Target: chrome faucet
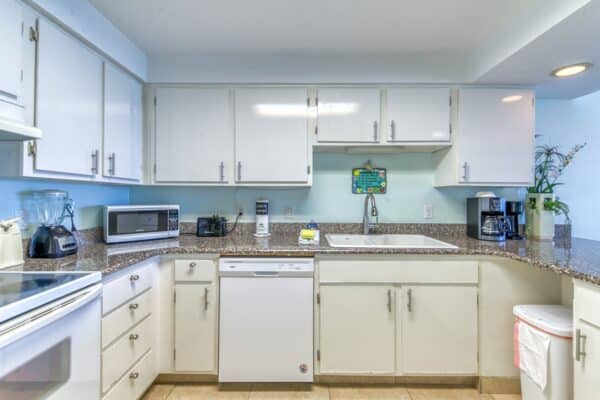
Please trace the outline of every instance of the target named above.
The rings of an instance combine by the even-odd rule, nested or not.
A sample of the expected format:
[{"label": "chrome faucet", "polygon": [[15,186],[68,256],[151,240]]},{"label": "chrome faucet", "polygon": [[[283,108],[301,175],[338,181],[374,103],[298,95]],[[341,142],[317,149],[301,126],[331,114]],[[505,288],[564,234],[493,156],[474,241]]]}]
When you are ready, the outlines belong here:
[{"label": "chrome faucet", "polygon": [[[378,210],[376,204],[375,198],[373,193],[368,193],[365,198],[363,214],[363,234],[367,235],[372,232],[372,230],[376,229],[378,225]],[[371,205],[370,216],[375,217],[375,224],[371,224],[369,216],[369,202]]]}]

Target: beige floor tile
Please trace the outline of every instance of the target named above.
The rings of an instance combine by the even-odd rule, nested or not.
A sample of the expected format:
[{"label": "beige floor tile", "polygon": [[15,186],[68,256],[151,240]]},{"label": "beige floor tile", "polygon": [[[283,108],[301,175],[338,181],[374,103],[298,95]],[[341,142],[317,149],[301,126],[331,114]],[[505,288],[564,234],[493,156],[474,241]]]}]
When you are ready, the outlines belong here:
[{"label": "beige floor tile", "polygon": [[168,396],[174,388],[174,385],[166,384],[158,384],[152,386],[146,393],[142,399],[143,400],[166,400]]},{"label": "beige floor tile", "polygon": [[317,385],[283,385],[257,384],[252,386],[250,394],[250,400],[329,400],[329,391],[327,386]]},{"label": "beige floor tile", "polygon": [[521,400],[521,396],[520,395],[506,394],[493,394],[491,398],[494,400]]},{"label": "beige floor tile", "polygon": [[217,385],[176,385],[166,400],[248,400],[249,394],[248,386],[227,386],[221,387]]},{"label": "beige floor tile", "polygon": [[333,400],[411,400],[406,388],[398,387],[373,386],[357,387],[342,387],[330,386],[330,399]]},{"label": "beige floor tile", "polygon": [[482,397],[476,389],[445,389],[423,388],[409,388],[408,391],[412,400],[477,400],[486,399],[486,397]]}]

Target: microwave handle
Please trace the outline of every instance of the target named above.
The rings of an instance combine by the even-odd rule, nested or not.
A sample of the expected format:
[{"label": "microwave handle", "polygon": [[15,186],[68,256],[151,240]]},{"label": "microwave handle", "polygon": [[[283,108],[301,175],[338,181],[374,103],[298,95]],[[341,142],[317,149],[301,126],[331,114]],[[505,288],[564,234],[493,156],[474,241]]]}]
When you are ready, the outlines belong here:
[{"label": "microwave handle", "polygon": [[0,349],[32,333],[49,325],[70,313],[84,306],[100,296],[102,289],[102,284],[97,284],[88,288],[81,293],[63,299],[53,304],[52,308],[48,309],[44,307],[38,314],[33,315],[21,324],[16,325],[0,335]]}]

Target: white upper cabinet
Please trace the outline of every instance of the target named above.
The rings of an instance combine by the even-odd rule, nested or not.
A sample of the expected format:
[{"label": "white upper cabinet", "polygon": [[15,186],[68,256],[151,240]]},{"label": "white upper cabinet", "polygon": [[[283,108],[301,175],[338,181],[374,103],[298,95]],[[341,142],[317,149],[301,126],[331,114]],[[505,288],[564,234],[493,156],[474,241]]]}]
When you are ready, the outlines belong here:
[{"label": "white upper cabinet", "polygon": [[20,3],[15,0],[2,0],[0,3],[0,54],[2,54],[2,60],[0,63],[0,117],[23,120],[22,107],[17,107],[22,105],[23,101],[21,97],[21,74],[23,59],[22,49],[23,15],[23,9]]},{"label": "white upper cabinet", "polygon": [[233,116],[230,99],[230,90],[226,88],[172,87],[161,87],[156,89],[155,113],[156,111],[155,154],[156,158],[155,181],[159,183],[227,183],[230,179],[232,171],[233,138],[232,127]]},{"label": "white upper cabinet", "polygon": [[43,132],[43,140],[37,141],[35,164],[35,170],[78,175],[94,176],[100,173],[100,152],[102,144],[102,110],[103,106],[102,91],[102,60],[84,45],[55,25],[43,19],[39,19],[38,59],[36,83],[37,88],[36,105],[36,124]]},{"label": "white upper cabinet", "polygon": [[462,182],[475,183],[517,184],[522,183],[526,184],[532,181],[534,146],[534,112],[533,95],[531,91],[502,89],[461,89],[459,93],[459,125],[460,133],[458,159],[459,178]]},{"label": "white upper cabinet", "polygon": [[381,90],[376,88],[319,88],[316,101],[317,107],[317,142],[322,143],[379,143],[381,136],[381,126],[380,122],[381,108]]},{"label": "white upper cabinet", "polygon": [[310,172],[309,155],[307,90],[303,88],[240,88],[235,90],[235,139],[236,181],[240,183],[308,183]]},{"label": "white upper cabinet", "polygon": [[142,160],[142,87],[139,82],[116,67],[105,63],[104,88],[104,145],[103,174],[107,177],[137,181],[141,180]]},{"label": "white upper cabinet", "polygon": [[447,152],[439,152],[435,182],[436,186],[468,185],[479,186],[487,185],[494,186],[529,186],[533,180],[535,107],[533,93],[529,90],[511,89],[465,88],[459,90],[458,103],[458,125],[455,130],[453,147]]},{"label": "white upper cabinet", "polygon": [[451,92],[449,88],[420,88],[406,87],[404,88],[391,88],[387,90],[387,98],[388,142],[448,142],[450,138],[451,112]]}]

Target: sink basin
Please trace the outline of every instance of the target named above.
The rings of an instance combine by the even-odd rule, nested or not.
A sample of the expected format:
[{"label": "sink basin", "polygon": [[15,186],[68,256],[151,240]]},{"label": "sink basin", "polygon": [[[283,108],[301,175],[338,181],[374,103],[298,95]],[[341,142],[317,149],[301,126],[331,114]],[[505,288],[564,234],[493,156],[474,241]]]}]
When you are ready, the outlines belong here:
[{"label": "sink basin", "polygon": [[376,248],[400,248],[431,249],[455,249],[458,247],[424,235],[396,234],[369,235],[351,234],[327,234],[326,237],[328,242],[331,247],[337,247]]}]

